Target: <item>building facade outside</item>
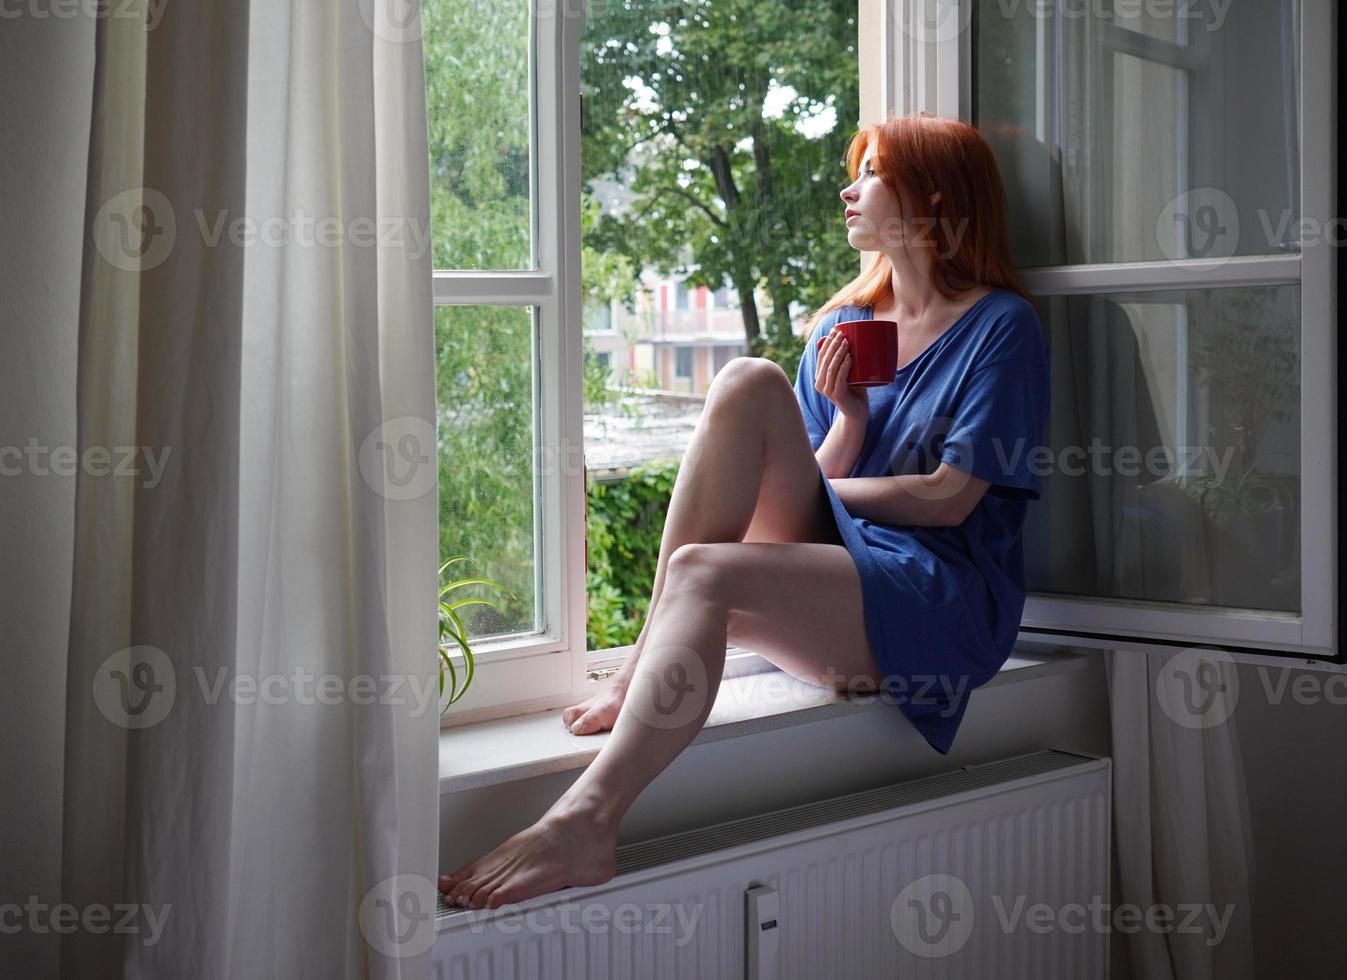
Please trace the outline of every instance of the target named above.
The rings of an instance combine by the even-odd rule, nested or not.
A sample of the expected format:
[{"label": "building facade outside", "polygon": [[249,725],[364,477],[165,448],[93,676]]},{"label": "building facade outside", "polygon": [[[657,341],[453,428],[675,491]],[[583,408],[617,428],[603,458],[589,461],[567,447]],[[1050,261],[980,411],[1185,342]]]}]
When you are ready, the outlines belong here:
[{"label": "building facade outside", "polygon": [[734,357],[747,353],[742,320],[733,292],[725,287],[712,291],[703,286],[688,287],[683,280],[643,271],[634,313],[620,303],[587,308],[585,332],[591,348],[610,369],[615,383],[653,379],[657,389],[704,395],[716,373]]}]

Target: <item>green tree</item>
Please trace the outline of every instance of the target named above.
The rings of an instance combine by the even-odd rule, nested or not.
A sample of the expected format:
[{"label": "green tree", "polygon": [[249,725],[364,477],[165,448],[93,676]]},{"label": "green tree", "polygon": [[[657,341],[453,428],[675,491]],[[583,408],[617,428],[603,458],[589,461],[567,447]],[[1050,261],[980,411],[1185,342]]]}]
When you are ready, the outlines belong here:
[{"label": "green tree", "polygon": [[[789,309],[793,301],[815,308],[855,273],[855,256],[845,240],[838,192],[845,182],[842,155],[859,118],[858,71],[854,0],[721,0],[697,2],[655,1],[601,5],[588,22],[582,46],[582,172],[587,188],[596,177],[621,179],[637,196],[626,213],[604,215],[595,228],[594,244],[665,272],[690,273],[690,283],[716,289],[728,280],[738,297],[749,351],[788,357],[792,374],[800,342],[793,337]],[[831,111],[837,119],[830,132],[805,134],[800,130]],[[774,119],[763,111],[794,90]],[[756,302],[759,287],[770,302],[765,315]]]}]

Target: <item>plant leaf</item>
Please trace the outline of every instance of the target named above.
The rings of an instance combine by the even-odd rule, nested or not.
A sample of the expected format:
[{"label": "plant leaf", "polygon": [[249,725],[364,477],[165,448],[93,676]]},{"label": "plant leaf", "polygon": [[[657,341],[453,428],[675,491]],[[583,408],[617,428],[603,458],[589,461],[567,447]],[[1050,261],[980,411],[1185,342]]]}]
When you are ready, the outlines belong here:
[{"label": "plant leaf", "polygon": [[468,578],[446,583],[440,587],[439,594],[442,596],[453,590],[472,585],[483,585],[491,587],[512,597],[517,598],[512,592],[493,580],[484,578]]},{"label": "plant leaf", "polygon": [[445,560],[439,567],[438,571],[441,576],[449,566],[464,561],[472,561],[471,557],[464,555],[455,556]]}]

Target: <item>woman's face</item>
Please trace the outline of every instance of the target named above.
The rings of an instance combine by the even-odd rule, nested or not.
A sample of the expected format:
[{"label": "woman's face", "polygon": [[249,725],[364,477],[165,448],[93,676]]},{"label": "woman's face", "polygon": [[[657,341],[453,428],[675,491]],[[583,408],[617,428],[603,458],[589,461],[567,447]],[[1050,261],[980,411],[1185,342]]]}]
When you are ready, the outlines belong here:
[{"label": "woman's face", "polygon": [[896,194],[886,186],[871,167],[872,151],[867,148],[854,181],[839,193],[846,205],[844,218],[849,244],[861,251],[891,251],[902,247],[905,238],[899,200]]}]

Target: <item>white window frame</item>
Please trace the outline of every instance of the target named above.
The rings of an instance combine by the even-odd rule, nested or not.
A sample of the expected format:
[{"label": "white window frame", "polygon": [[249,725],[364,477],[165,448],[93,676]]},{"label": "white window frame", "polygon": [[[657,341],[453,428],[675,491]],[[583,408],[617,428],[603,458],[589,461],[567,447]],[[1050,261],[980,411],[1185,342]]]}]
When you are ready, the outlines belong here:
[{"label": "white window frame", "polygon": [[585,474],[583,462],[582,385],[583,321],[580,270],[580,40],[584,27],[583,11],[529,4],[531,22],[530,100],[533,107],[531,187],[537,257],[536,269],[515,271],[437,270],[434,274],[434,305],[489,305],[534,307],[535,502],[535,567],[542,584],[541,631],[473,642],[475,676],[462,703],[445,714],[441,724],[448,727],[570,703],[584,685],[586,648],[585,541]]},{"label": "white window frame", "polygon": [[[1022,269],[1025,286],[1037,296],[1176,290],[1226,286],[1298,284],[1301,291],[1301,501],[1302,611],[1299,615],[1139,601],[1029,595],[1022,619],[1021,640],[1137,650],[1171,650],[1192,645],[1219,647],[1242,662],[1284,664],[1288,655],[1333,670],[1344,660],[1339,646],[1337,432],[1337,254],[1326,236],[1319,236],[1299,253],[1184,262],[1182,267],[1166,262],[1142,262]],[[884,6],[880,39],[883,88],[880,113],[928,111],[968,119],[973,110],[971,20],[977,0],[875,0]],[[1303,0],[1301,7],[1301,215],[1327,222],[1333,214],[1337,176],[1336,3],[1332,0]]]}]

